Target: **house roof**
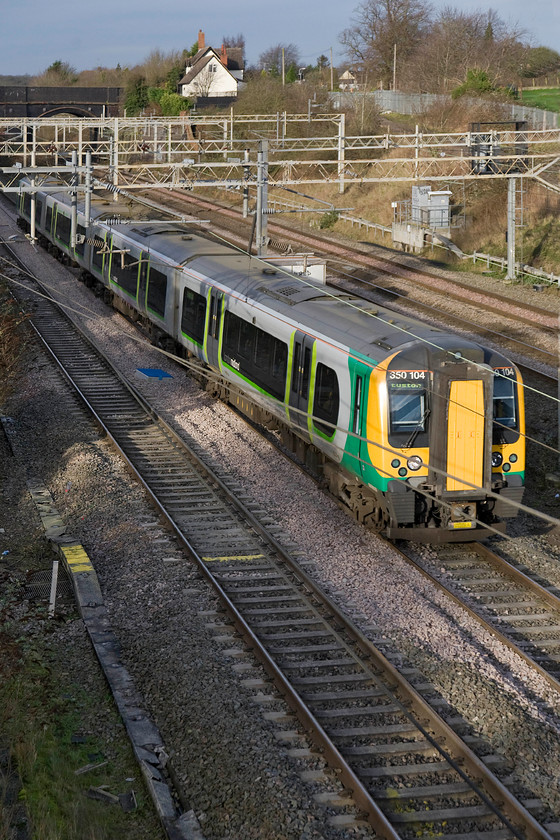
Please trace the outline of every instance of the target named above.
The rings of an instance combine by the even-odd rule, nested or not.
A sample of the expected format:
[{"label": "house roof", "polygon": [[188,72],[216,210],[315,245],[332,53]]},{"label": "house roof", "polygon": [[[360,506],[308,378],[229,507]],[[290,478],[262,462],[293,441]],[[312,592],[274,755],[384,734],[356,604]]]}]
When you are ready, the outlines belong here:
[{"label": "house roof", "polygon": [[243,70],[245,65],[243,55],[243,49],[239,47],[227,47],[227,66],[229,70]]},{"label": "house roof", "polygon": [[[231,70],[243,69],[243,63],[239,68],[235,55],[230,59],[229,51],[226,58],[228,59],[227,68],[222,62],[219,53],[211,47],[206,47],[195,54],[188,62],[185,76],[179,81],[178,85],[186,85],[193,81],[211,61],[214,57],[218,62],[231,76]],[[239,54],[239,59],[242,63],[243,50],[239,48],[232,48],[230,52]]]},{"label": "house roof", "polygon": [[180,85],[188,84],[195,79],[198,74],[207,66],[215,55],[213,51],[212,51],[207,54],[203,54],[207,51],[199,51],[199,53],[203,53],[198,61],[197,60],[198,52],[193,58],[191,66],[187,68],[189,70],[186,74],[179,82]]}]

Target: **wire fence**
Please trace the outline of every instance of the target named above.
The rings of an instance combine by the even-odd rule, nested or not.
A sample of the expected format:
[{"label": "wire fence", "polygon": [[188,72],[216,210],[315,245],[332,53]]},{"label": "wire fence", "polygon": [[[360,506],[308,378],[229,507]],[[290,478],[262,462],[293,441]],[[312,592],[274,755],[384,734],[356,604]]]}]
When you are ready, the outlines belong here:
[{"label": "wire fence", "polygon": [[[451,97],[445,94],[413,93],[408,93],[397,91],[378,90],[370,92],[355,92],[343,91],[330,94],[330,100],[335,111],[354,107],[365,100],[372,102],[382,111],[397,113],[410,116],[419,115],[435,105],[448,105],[451,101]],[[512,120],[520,121],[524,120],[532,124],[534,128],[551,129],[558,128],[560,123],[560,117],[558,113],[537,108],[530,107],[514,102],[509,103],[505,102],[499,104],[503,110],[508,109]],[[481,102],[485,100],[475,100]]]}]

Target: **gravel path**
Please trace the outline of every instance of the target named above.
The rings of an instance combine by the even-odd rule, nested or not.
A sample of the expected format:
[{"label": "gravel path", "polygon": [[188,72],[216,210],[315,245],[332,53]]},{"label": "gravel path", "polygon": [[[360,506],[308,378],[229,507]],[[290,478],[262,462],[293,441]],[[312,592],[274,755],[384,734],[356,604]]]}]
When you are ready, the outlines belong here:
[{"label": "gravel path", "polygon": [[[174,768],[209,840],[220,838],[329,838],[342,836],[329,818],[337,812],[318,803],[313,794],[337,790],[334,780],[306,782],[300,774],[323,770],[321,758],[294,759],[279,742],[277,728],[262,713],[284,710],[279,700],[266,700],[270,687],[252,689],[245,681],[262,676],[247,657],[230,653],[240,643],[227,630],[212,631],[223,620],[207,587],[186,561],[178,560],[173,541],[160,529],[143,496],[104,441],[99,441],[81,424],[68,424],[72,407],[39,354],[9,407],[22,448],[51,491],[61,515],[85,545],[99,575],[114,628],[122,643],[124,656],[169,747]],[[502,753],[509,773],[532,796],[538,796],[560,818],[560,794],[556,782],[560,774],[560,697],[513,655],[481,630],[373,534],[365,532],[228,409],[205,394],[154,349],[135,340],[135,330],[77,283],[73,274],[39,252],[33,257],[34,269],[76,307],[81,304],[96,316],[86,327],[117,365],[175,426],[204,444],[276,520],[307,562],[306,570],[397,660],[420,667],[450,705],[449,714],[460,714],[484,744],[483,750]],[[156,383],[136,378],[138,367],[165,367],[174,379]],[[367,828],[346,829],[344,836],[369,835]],[[298,738],[288,748],[306,743]]]}]

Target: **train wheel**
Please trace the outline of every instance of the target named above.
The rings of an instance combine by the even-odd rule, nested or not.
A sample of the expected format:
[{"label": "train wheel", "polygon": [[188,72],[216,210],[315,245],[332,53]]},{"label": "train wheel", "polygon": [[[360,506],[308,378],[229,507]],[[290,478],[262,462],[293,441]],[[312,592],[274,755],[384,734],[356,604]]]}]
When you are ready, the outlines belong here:
[{"label": "train wheel", "polygon": [[387,508],[383,503],[380,502],[375,504],[372,511],[363,517],[363,523],[368,529],[380,533],[389,525],[389,516]]}]

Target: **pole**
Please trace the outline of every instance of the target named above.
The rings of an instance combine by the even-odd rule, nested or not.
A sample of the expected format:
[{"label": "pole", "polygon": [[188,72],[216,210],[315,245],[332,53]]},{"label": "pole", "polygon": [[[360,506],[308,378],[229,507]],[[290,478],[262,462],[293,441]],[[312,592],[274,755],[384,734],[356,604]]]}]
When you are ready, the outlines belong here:
[{"label": "pole", "polygon": [[256,238],[257,256],[266,256],[267,250],[267,217],[266,213],[267,209],[268,175],[268,140],[261,140],[258,154],[257,177],[256,231]]},{"label": "pole", "polygon": [[285,83],[285,51],[283,46],[282,48],[281,65],[282,84],[284,87]]},{"label": "pole", "polygon": [[[119,181],[119,119],[117,116],[114,120],[114,126],[113,139],[114,137],[113,151],[114,159],[112,160],[113,168],[113,185],[118,187]],[[118,193],[115,192],[114,196],[114,200],[118,200]],[[157,134],[156,136],[156,143],[157,141]]]},{"label": "pole", "polygon": [[512,280],[516,278],[516,205],[516,180],[514,175],[508,178],[508,193],[507,216],[507,272],[506,279]]},{"label": "pole", "polygon": [[333,59],[333,52],[332,47],[331,45],[330,52],[330,91],[334,90],[334,80]]},{"label": "pole", "polygon": [[91,223],[91,210],[92,188],[92,168],[91,151],[87,150],[86,155],[85,194],[85,218],[86,232]]},{"label": "pole", "polygon": [[[36,240],[36,193],[31,191],[30,200],[30,229],[31,243],[34,244]],[[32,140],[31,163],[32,168],[36,166],[36,125],[33,123],[32,132]],[[31,186],[35,187],[35,178],[33,175],[30,179]]]},{"label": "pole", "polygon": [[250,172],[249,165],[249,150],[245,148],[244,155],[244,163],[243,172],[244,176],[243,197],[243,218],[247,218],[249,214],[249,188],[248,184]]},{"label": "pole", "polygon": [[345,158],[345,117],[344,113],[341,113],[339,123],[338,152],[338,168],[339,190],[340,194],[344,193],[345,187],[344,180]]},{"label": "pole", "polygon": [[77,192],[76,188],[77,184],[77,152],[75,149],[72,153],[71,202],[71,229],[70,246],[71,250],[74,250],[76,246],[77,220]]},{"label": "pole", "polygon": [[78,126],[78,165],[81,167],[83,164],[83,123],[80,119]]},{"label": "pole", "polygon": [[396,75],[397,53],[397,45],[395,42],[394,46],[393,65],[393,91],[397,90],[396,89]]},{"label": "pole", "polygon": [[56,596],[58,579],[58,575],[59,561],[55,559],[53,561],[49,602],[48,617],[53,618],[55,614],[56,602]]}]

